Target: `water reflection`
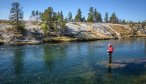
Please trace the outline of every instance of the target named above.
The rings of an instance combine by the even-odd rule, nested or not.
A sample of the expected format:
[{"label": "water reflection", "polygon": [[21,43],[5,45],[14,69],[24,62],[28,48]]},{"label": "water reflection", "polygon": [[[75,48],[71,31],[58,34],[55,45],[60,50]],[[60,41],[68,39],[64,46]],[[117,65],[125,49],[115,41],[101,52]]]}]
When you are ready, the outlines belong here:
[{"label": "water reflection", "polygon": [[110,63],[108,64],[107,73],[107,77],[108,79],[112,79],[112,64]]},{"label": "water reflection", "polygon": [[58,45],[54,46],[46,45],[44,46],[43,47],[44,54],[43,58],[44,56],[44,61],[46,65],[44,66],[48,69],[51,70],[56,66],[54,65],[58,65],[55,63],[59,63],[60,60],[61,62],[62,58],[63,60],[66,55],[66,47],[64,46],[56,46]]},{"label": "water reflection", "polygon": [[146,39],[145,37],[144,43],[144,47],[145,57],[146,55]]},{"label": "water reflection", "polygon": [[52,70],[52,67],[54,63],[53,60],[55,57],[52,55],[54,54],[51,50],[53,49],[49,49],[48,46],[45,46],[43,47],[44,51],[44,61],[46,65],[44,66],[50,70]]},{"label": "water reflection", "polygon": [[14,54],[13,63],[16,76],[16,77],[20,75],[20,73],[21,75],[23,71],[24,59],[24,55],[23,48],[18,49],[14,50]]}]

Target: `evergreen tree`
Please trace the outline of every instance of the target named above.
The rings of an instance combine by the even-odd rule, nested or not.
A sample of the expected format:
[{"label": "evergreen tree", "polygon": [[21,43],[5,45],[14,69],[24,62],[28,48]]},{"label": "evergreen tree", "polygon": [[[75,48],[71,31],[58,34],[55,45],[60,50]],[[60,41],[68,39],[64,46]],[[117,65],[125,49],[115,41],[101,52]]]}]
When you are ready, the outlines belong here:
[{"label": "evergreen tree", "polygon": [[94,22],[97,22],[98,20],[98,15],[96,10],[95,8],[93,19]]},{"label": "evergreen tree", "polygon": [[86,22],[86,18],[84,16],[82,19],[82,22]]},{"label": "evergreen tree", "polygon": [[36,15],[34,10],[33,9],[31,16],[34,17]]},{"label": "evergreen tree", "polygon": [[58,18],[57,17],[57,13],[55,12],[53,12],[52,17],[52,22],[53,26],[52,26],[54,31],[57,32],[58,32],[57,26],[57,22]]},{"label": "evergreen tree", "polygon": [[100,13],[98,12],[96,13],[97,21],[98,22],[102,22],[102,18]]},{"label": "evergreen tree", "polygon": [[78,15],[76,15],[74,20],[78,22],[81,22],[82,20],[82,14],[81,9],[78,9],[77,14]]},{"label": "evergreen tree", "polygon": [[42,28],[44,32],[44,34],[48,34],[48,29],[50,31],[52,28],[52,24],[53,26],[52,22],[53,8],[51,7],[47,7],[49,8],[45,10],[42,16],[42,22],[43,20],[42,24]]},{"label": "evergreen tree", "polygon": [[42,16],[42,13],[37,10],[35,11],[34,9],[31,14],[30,19],[36,21],[40,21]]},{"label": "evergreen tree", "polygon": [[68,14],[68,21],[71,22],[72,20],[72,13],[70,11]]},{"label": "evergreen tree", "polygon": [[18,30],[23,30],[24,26],[24,24],[22,20],[23,20],[23,14],[22,7],[19,6],[21,5],[17,2],[13,2],[15,3],[12,3],[12,7],[10,11],[10,15],[9,18],[11,22],[11,23],[14,27],[15,28]]},{"label": "evergreen tree", "polygon": [[87,20],[89,22],[93,22],[94,16],[94,8],[92,7],[90,7]]},{"label": "evergreen tree", "polygon": [[52,16],[52,20],[53,22],[57,22],[58,17],[57,19],[57,13],[55,12],[53,12]]},{"label": "evergreen tree", "polygon": [[61,10],[59,17],[59,26],[62,28],[64,28],[66,23],[66,20],[64,19],[63,12]]},{"label": "evergreen tree", "polygon": [[126,21],[124,20],[123,19],[122,24],[126,24]]},{"label": "evergreen tree", "polygon": [[64,19],[63,12],[61,11],[60,15],[61,23]]},{"label": "evergreen tree", "polygon": [[96,11],[98,10],[95,9],[94,11],[93,22],[102,22],[102,18],[100,13]]},{"label": "evergreen tree", "polygon": [[39,14],[38,10],[36,10],[35,15],[37,16]]},{"label": "evergreen tree", "polygon": [[106,12],[104,20],[107,24],[109,21],[108,13]]},{"label": "evergreen tree", "polygon": [[42,14],[43,13],[39,12],[39,20],[41,20]]},{"label": "evergreen tree", "polygon": [[39,19],[39,13],[37,9],[35,13],[36,16],[35,17],[38,22]]},{"label": "evergreen tree", "polygon": [[118,23],[118,19],[116,15],[116,13],[113,13],[110,18],[110,22],[113,23]]}]

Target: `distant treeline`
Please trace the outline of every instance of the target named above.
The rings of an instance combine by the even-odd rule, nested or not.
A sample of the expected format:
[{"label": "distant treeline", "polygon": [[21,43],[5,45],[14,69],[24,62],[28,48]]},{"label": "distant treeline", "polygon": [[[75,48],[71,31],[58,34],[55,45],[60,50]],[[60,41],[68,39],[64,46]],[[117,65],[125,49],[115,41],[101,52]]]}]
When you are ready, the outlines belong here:
[{"label": "distant treeline", "polygon": [[[128,23],[143,23],[139,21],[139,22],[128,21],[124,19],[119,19],[115,12],[113,12],[109,17],[109,13],[107,12],[106,11],[105,15],[101,15],[101,13],[96,10],[98,9],[91,7],[90,6],[87,18],[84,18],[86,17],[82,15],[82,10],[80,8],[78,9],[76,14],[74,18],[73,17],[72,12],[70,11],[68,12],[68,16],[66,17],[65,18],[62,11],[60,11],[64,20],[66,20],[68,22],[98,22],[113,23],[125,24]],[[40,21],[42,20],[42,16],[44,13],[45,12],[40,12],[37,10],[32,10],[32,12],[30,18],[31,20]],[[54,16],[55,18],[59,18],[59,17],[55,15],[60,13],[59,12],[55,12],[51,11],[50,13],[52,13],[52,17]],[[53,8],[51,7],[47,7],[50,8],[53,10]],[[144,20],[143,22],[145,22]],[[105,17],[102,17],[103,16]]]},{"label": "distant treeline", "polygon": [[[44,12],[40,12],[37,10],[32,10],[32,12],[30,18],[31,20],[41,22],[41,26],[44,32],[44,34],[49,35],[47,34],[51,31],[59,33],[61,29],[65,28],[65,24],[68,22],[101,22],[110,23],[127,24],[132,24],[139,23],[143,25],[144,26],[146,25],[146,21],[141,22],[137,22],[127,21],[123,19],[124,20],[119,19],[115,12],[112,13],[110,17],[107,11],[105,14],[103,19],[102,16],[100,12],[98,12],[96,8],[90,7],[89,10],[87,18],[85,18],[82,14],[82,10],[80,8],[78,9],[74,19],[72,14],[70,10],[68,13],[68,16],[66,17],[65,18],[62,11],[58,12],[54,12],[53,8],[52,7],[48,7]],[[23,30],[23,29],[25,25],[23,24],[25,24],[23,20],[23,16],[24,17],[22,8],[19,3],[20,2],[13,2],[12,4],[12,8],[10,10],[10,17],[9,15],[10,22],[13,26],[15,28],[18,30]]]}]

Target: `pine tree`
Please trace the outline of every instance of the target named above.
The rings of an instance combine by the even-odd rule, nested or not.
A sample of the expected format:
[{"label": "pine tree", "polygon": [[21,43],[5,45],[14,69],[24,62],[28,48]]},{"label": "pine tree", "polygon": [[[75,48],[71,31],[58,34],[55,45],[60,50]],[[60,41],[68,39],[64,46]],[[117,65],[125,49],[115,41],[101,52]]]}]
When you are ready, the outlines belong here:
[{"label": "pine tree", "polygon": [[106,12],[104,20],[107,24],[109,21],[108,13]]},{"label": "pine tree", "polygon": [[78,9],[77,14],[78,15],[76,15],[74,20],[77,22],[81,22],[82,20],[82,14],[81,9]]},{"label": "pine tree", "polygon": [[86,18],[84,16],[82,19],[82,22],[86,22]]},{"label": "pine tree", "polygon": [[23,30],[24,28],[24,24],[22,20],[23,20],[23,14],[22,7],[19,6],[21,5],[17,2],[13,2],[15,3],[12,3],[12,7],[10,11],[10,15],[9,18],[11,22],[11,23],[15,29],[16,28],[18,30]]},{"label": "pine tree", "polygon": [[93,18],[93,22],[102,22],[102,18],[100,13],[98,12],[97,11],[95,8]]},{"label": "pine tree", "polygon": [[40,21],[42,16],[42,13],[37,10],[35,11],[34,9],[31,14],[30,19],[34,21]]},{"label": "pine tree", "polygon": [[126,24],[126,21],[124,20],[123,19],[122,24]]},{"label": "pine tree", "polygon": [[35,17],[38,22],[39,19],[39,13],[37,9],[35,13],[36,16]]},{"label": "pine tree", "polygon": [[37,16],[39,14],[38,10],[36,10],[35,15]]},{"label": "pine tree", "polygon": [[42,28],[44,32],[44,34],[48,34],[48,29],[50,31],[52,28],[52,24],[53,26],[52,22],[53,8],[51,7],[47,7],[49,8],[45,10],[42,16],[42,22],[43,20],[42,24]]},{"label": "pine tree", "polygon": [[94,11],[93,21],[96,22],[98,21],[98,15],[96,9]]},{"label": "pine tree", "polygon": [[94,20],[93,21],[94,17],[94,8],[92,7],[90,7],[87,20],[89,22],[93,22]]},{"label": "pine tree", "polygon": [[55,22],[56,22],[58,18],[57,17],[57,13],[55,12],[53,12],[52,17],[52,21]]},{"label": "pine tree", "polygon": [[54,12],[53,11],[52,18],[53,30],[56,32],[58,32],[57,26],[57,22],[58,18],[57,19],[57,14],[58,13]]},{"label": "pine tree", "polygon": [[68,21],[71,22],[72,20],[72,13],[70,11],[68,14]]},{"label": "pine tree", "polygon": [[116,13],[113,13],[110,18],[110,22],[113,23],[118,23],[118,19],[116,15]]},{"label": "pine tree", "polygon": [[98,11],[97,15],[98,13],[98,17],[97,22],[102,22],[102,17],[100,13]]},{"label": "pine tree", "polygon": [[60,17],[61,21],[62,22],[64,18],[62,10],[60,13]]},{"label": "pine tree", "polygon": [[36,15],[34,10],[33,9],[31,16],[34,17]]}]

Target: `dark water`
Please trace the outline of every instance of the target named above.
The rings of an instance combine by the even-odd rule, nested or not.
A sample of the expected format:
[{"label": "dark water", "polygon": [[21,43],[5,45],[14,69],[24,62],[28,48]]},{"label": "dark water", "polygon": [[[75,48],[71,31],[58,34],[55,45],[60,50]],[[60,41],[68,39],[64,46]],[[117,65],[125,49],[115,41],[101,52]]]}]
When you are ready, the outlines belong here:
[{"label": "dark water", "polygon": [[142,38],[136,39],[131,39],[117,40],[97,41],[91,42],[69,43],[48,44],[38,45],[25,45],[21,46],[3,45],[0,46],[0,84],[5,84],[9,83],[16,84],[146,84],[146,62],[134,63],[129,62],[123,67],[111,68],[113,67],[106,67],[104,63],[107,63],[108,59],[108,57],[106,51],[107,45],[108,43],[112,43],[114,47],[115,50],[113,54],[113,62],[115,62],[121,60],[125,60],[121,62],[123,63],[132,59],[137,60],[142,59],[146,59],[146,39]]}]

